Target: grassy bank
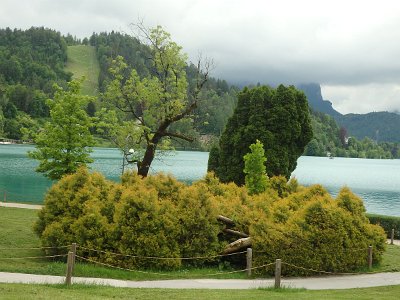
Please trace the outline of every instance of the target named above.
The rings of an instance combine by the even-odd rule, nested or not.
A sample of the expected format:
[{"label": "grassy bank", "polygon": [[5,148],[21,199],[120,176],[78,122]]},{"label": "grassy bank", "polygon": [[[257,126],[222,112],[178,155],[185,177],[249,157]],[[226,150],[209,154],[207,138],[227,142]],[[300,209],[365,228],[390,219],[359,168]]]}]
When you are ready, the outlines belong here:
[{"label": "grassy bank", "polygon": [[0,284],[0,293],[3,299],[89,299],[149,299],[153,300],[164,299],[219,299],[223,300],[248,299],[309,299],[349,299],[353,300],[364,299],[397,299],[400,292],[400,286],[395,286],[342,290],[336,290],[314,291],[283,289],[279,290],[265,289],[243,290],[184,290],[162,289],[141,289],[119,288],[96,286],[74,285],[70,287],[62,285],[38,285],[16,284]]}]

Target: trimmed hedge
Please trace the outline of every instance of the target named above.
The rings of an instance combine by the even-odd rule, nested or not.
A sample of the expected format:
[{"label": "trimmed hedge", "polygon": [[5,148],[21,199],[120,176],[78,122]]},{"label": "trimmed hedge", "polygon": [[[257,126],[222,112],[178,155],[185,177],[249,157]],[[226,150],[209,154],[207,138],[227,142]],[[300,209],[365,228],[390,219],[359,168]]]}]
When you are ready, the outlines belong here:
[{"label": "trimmed hedge", "polygon": [[387,238],[391,238],[391,232],[393,228],[394,230],[394,238],[396,239],[400,239],[400,217],[371,214],[366,214],[367,217],[372,224],[376,224],[381,226],[384,230],[387,236]]},{"label": "trimmed hedge", "polygon": [[[369,245],[373,246],[374,262],[379,262],[384,251],[386,238],[382,228],[369,223],[362,200],[345,187],[334,200],[322,186],[301,187],[294,179],[288,183],[283,177],[271,178],[271,187],[259,195],[249,195],[248,190],[233,183],[224,184],[211,174],[190,186],[185,185],[172,177],[161,174],[142,178],[135,173],[125,173],[120,184],[111,182],[98,173],[89,173],[87,169],[81,169],[75,174],[66,176],[52,186],[46,195],[44,208],[39,212],[39,218],[34,229],[41,239],[43,246],[50,247],[64,246],[74,242],[80,244],[78,255],[126,268],[172,269],[187,265],[197,265],[218,264],[221,259],[215,256],[222,252],[226,245],[238,238],[221,232],[225,225],[218,223],[216,217],[221,214],[235,220],[235,229],[250,234],[254,251],[254,267],[272,262],[279,257],[285,262],[306,268],[337,272],[351,271],[366,265],[366,251]],[[310,272],[283,265],[283,275],[302,275]],[[165,257],[177,259],[145,259],[144,257]],[[190,257],[209,257],[206,259],[182,260]],[[260,274],[271,271],[263,268],[258,270]],[[237,263],[234,257],[224,258]],[[95,249],[99,251],[91,251],[86,249]]]}]

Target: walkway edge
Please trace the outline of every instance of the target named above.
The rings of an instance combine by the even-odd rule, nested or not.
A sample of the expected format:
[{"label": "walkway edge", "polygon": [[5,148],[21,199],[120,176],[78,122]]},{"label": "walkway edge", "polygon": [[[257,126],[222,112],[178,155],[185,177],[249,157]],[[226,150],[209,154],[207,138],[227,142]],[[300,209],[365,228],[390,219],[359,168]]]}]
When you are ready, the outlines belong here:
[{"label": "walkway edge", "polygon": [[[74,283],[98,285],[104,285],[116,287],[133,288],[156,288],[179,289],[251,289],[271,287],[275,284],[273,279],[255,279],[251,280],[241,279],[198,279],[176,280],[135,281],[97,278],[73,277],[72,282]],[[319,277],[299,278],[286,278],[282,279],[282,286],[290,288],[303,288],[312,290],[342,289],[376,287],[381,286],[400,285],[400,272],[395,272],[391,273],[382,273],[354,275]],[[0,283],[7,283],[49,284],[57,284],[64,283],[66,277],[60,276],[40,275],[32,274],[14,273],[0,272]]]},{"label": "walkway edge", "polygon": [[38,210],[42,209],[43,205],[38,205],[28,204],[18,203],[4,202],[0,202],[0,207],[4,207],[19,208],[29,209]]}]

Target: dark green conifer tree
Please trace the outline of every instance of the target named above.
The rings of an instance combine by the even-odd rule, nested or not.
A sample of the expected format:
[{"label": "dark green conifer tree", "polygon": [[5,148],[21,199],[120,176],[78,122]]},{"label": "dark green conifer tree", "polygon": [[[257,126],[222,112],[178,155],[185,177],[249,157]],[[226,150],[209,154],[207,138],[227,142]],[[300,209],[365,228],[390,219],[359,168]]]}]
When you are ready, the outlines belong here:
[{"label": "dark green conifer tree", "polygon": [[245,181],[243,156],[248,152],[249,146],[258,139],[264,144],[265,154],[268,159],[266,163],[268,176],[282,175],[288,178],[296,167],[298,158],[303,152],[305,147],[313,136],[311,125],[307,100],[304,93],[291,86],[287,87],[280,85],[276,89],[266,86],[255,87],[251,89],[245,88],[238,96],[238,104],[224,131],[221,136],[218,150],[213,150],[210,154],[208,171],[213,171],[224,182],[234,182],[242,186]]}]

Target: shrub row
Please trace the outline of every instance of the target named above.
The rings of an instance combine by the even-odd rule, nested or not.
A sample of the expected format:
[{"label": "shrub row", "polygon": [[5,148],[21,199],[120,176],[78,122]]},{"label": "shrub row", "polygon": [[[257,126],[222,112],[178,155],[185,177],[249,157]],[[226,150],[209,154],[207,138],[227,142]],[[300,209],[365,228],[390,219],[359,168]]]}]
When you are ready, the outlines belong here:
[{"label": "shrub row", "polygon": [[387,238],[390,238],[392,229],[394,229],[394,238],[396,239],[400,239],[400,217],[389,216],[373,214],[367,214],[368,220],[369,218],[370,223],[380,225],[384,230],[387,236]]},{"label": "shrub row", "polygon": [[[181,260],[182,257],[214,256],[221,253],[225,246],[238,238],[222,233],[223,225],[217,222],[216,217],[221,214],[235,220],[235,229],[247,233],[252,237],[254,253],[254,265],[259,266],[273,261],[277,258],[307,268],[343,272],[353,270],[366,264],[366,250],[370,244],[374,246],[374,261],[379,261],[385,246],[385,235],[381,227],[370,224],[365,215],[365,209],[361,200],[345,187],[335,201],[322,186],[302,187],[293,179],[288,184],[283,176],[270,178],[270,187],[266,192],[250,196],[247,190],[232,183],[223,185],[211,174],[190,186],[184,185],[170,176],[159,175],[142,178],[134,173],[124,173],[120,184],[110,182],[98,173],[91,174],[85,169],[81,169],[75,174],[64,177],[49,190],[45,198],[45,205],[34,228],[45,247],[63,246],[76,241],[82,247],[104,251],[100,252],[86,250],[82,255],[108,263],[128,268],[170,269],[189,264],[194,265],[217,264],[218,259]],[[309,273],[305,271],[284,267],[284,274],[297,275]],[[135,256],[170,257],[178,259],[145,259]],[[110,252],[122,253],[117,257]],[[259,273],[266,273],[265,268]]]}]

